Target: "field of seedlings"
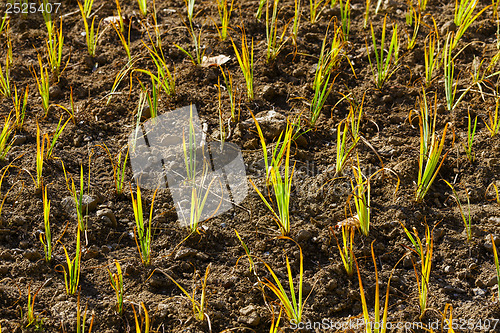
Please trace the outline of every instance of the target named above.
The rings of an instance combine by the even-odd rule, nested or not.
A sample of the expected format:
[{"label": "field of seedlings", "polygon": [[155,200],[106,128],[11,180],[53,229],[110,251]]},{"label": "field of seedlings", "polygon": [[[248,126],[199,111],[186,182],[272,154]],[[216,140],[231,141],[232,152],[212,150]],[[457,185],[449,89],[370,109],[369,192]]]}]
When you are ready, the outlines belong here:
[{"label": "field of seedlings", "polygon": [[0,332],[345,332],[500,332],[500,270],[497,251],[500,247],[500,0],[79,0],[2,0],[0,14]]}]

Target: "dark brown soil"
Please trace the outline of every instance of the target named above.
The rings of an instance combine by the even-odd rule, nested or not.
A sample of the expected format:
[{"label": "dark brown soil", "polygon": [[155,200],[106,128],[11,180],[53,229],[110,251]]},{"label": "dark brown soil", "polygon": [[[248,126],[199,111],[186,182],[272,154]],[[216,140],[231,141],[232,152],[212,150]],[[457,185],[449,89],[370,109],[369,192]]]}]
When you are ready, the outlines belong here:
[{"label": "dark brown soil", "polygon": [[[65,260],[62,243],[73,257],[76,229],[75,216],[61,203],[69,194],[61,165],[77,180],[81,164],[90,178],[84,185],[98,205],[88,213],[88,244],[84,246],[80,279],[82,308],[86,303],[96,332],[135,332],[132,307],[145,302],[154,332],[209,332],[208,322],[193,319],[191,303],[161,271],[169,274],[189,291],[198,287],[207,267],[211,265],[207,285],[206,313],[213,333],[227,330],[269,332],[273,307],[278,315],[277,300],[249,269],[245,253],[233,229],[237,230],[253,254],[272,266],[286,287],[287,283],[285,255],[289,255],[293,272],[298,283],[299,251],[293,242],[276,238],[279,234],[271,215],[251,186],[249,194],[239,207],[202,223],[202,232],[188,237],[188,231],[179,225],[175,208],[168,191],[159,191],[154,204],[154,235],[151,267],[142,266],[133,235],[134,219],[129,182],[134,183],[130,166],[126,170],[127,183],[124,196],[116,196],[110,160],[99,145],[106,144],[113,154],[124,148],[135,125],[140,87],[135,77],[149,83],[146,77],[134,73],[131,83],[126,78],[107,106],[106,101],[118,72],[127,62],[127,56],[113,28],[104,28],[95,59],[88,58],[83,25],[76,0],[62,3],[65,71],[53,86],[49,113],[45,118],[31,68],[38,72],[37,53],[45,55],[46,28],[41,14],[11,15],[10,31],[14,57],[9,76],[20,91],[29,85],[29,99],[25,124],[16,134],[20,139],[0,165],[13,164],[2,183],[0,199],[4,200],[0,230],[0,320],[4,332],[35,332],[35,323],[26,329],[28,290],[38,291],[34,306],[42,332],[75,332],[77,297],[66,295],[62,271]],[[441,332],[429,323],[442,322],[446,304],[453,305],[453,319],[458,320],[456,332],[491,331],[500,314],[490,234],[500,235],[500,210],[487,186],[500,180],[500,135],[491,137],[485,125],[496,104],[491,94],[498,85],[497,76],[490,79],[484,100],[478,89],[472,89],[452,113],[446,110],[442,67],[438,69],[427,93],[437,93],[439,133],[451,121],[456,141],[447,140],[448,156],[423,203],[414,203],[418,170],[419,132],[417,123],[409,121],[409,113],[416,110],[424,73],[424,41],[436,21],[442,47],[453,17],[454,1],[429,0],[414,50],[406,51],[405,18],[407,1],[384,1],[377,17],[372,3],[371,20],[379,37],[384,16],[398,24],[401,46],[401,64],[380,91],[375,86],[367,55],[366,40],[371,51],[370,29],[363,29],[364,0],[352,0],[352,26],[346,54],[333,75],[339,74],[316,126],[302,136],[293,149],[296,166],[291,204],[291,237],[300,244],[304,257],[304,298],[308,295],[303,314],[303,323],[327,321],[334,324],[358,323],[362,315],[358,276],[346,276],[330,227],[344,219],[351,188],[347,178],[332,179],[335,162],[337,124],[348,115],[349,104],[339,99],[350,92],[359,102],[365,94],[361,133],[365,140],[356,147],[364,172],[369,176],[384,166],[396,172],[402,182],[395,196],[396,183],[388,172],[372,179],[371,201],[372,215],[369,237],[356,232],[354,249],[372,315],[375,296],[375,273],[369,246],[374,241],[381,291],[384,296],[390,272],[411,246],[399,222],[423,235],[426,222],[434,231],[434,252],[427,313],[420,318],[417,281],[411,259],[404,259],[395,269],[390,292],[388,322],[419,323]],[[262,111],[274,110],[285,116],[303,116],[303,129],[307,129],[314,71],[323,38],[330,22],[329,38],[333,37],[331,19],[340,18],[339,6],[326,7],[317,23],[309,24],[309,2],[304,0],[297,50],[289,41],[274,62],[265,62],[265,22],[254,19],[259,1],[236,0],[229,35],[240,45],[242,25],[255,46],[255,101],[246,102],[245,83],[229,39],[221,43],[213,22],[219,22],[215,1],[196,1],[196,26],[202,28],[201,43],[212,56],[223,54],[232,58],[225,66],[233,75],[243,122]],[[194,103],[214,140],[219,127],[217,82],[222,73],[218,67],[200,68],[193,65],[173,44],[192,50],[192,41],[182,22],[187,17],[183,1],[155,1],[164,50],[177,78],[177,94],[173,97],[161,96],[161,113]],[[69,106],[71,87],[77,112],[57,142],[53,155],[43,166],[43,176],[51,203],[51,227],[55,245],[53,262],[45,263],[39,235],[44,229],[41,195],[28,174],[35,175],[36,129],[37,120],[43,133],[53,133],[61,116],[67,120],[68,114],[56,105]],[[496,25],[489,7],[468,30],[456,49],[466,48],[456,59],[456,74],[460,73],[459,92],[470,85],[474,58],[489,63],[496,53]],[[142,41],[148,41],[147,32],[153,33],[151,18],[141,19],[136,1],[121,1],[123,14],[136,18],[131,34],[131,53],[139,57],[135,67],[154,70]],[[229,141],[241,146],[249,178],[262,177],[262,151],[254,127],[236,126]],[[115,313],[115,295],[108,280],[107,268],[114,270],[113,260],[118,258],[124,271],[125,307],[123,317]],[[473,240],[467,243],[462,219],[449,187],[441,179],[454,182],[463,204],[469,191],[473,225]],[[474,147],[476,162],[470,163],[466,157],[467,110],[479,117]],[[117,14],[115,1],[96,0],[93,6],[97,21]],[[293,16],[293,0],[280,3],[280,28]],[[110,208],[117,220],[116,226],[97,216],[97,210]],[[6,117],[12,109],[12,100],[4,98],[0,106],[0,112]],[[6,55],[7,35],[0,35],[2,66]],[[259,279],[271,278],[262,263],[256,266]],[[144,190],[145,211],[149,211],[153,192]],[[286,317],[279,324],[284,332],[295,331]],[[229,118],[229,98],[223,93],[224,119]],[[479,0],[479,9],[492,3],[488,0]],[[350,331],[344,328],[312,331]],[[351,331],[361,331],[360,324],[354,324]],[[462,323],[478,325],[473,330]],[[411,331],[425,332],[414,326]]]}]

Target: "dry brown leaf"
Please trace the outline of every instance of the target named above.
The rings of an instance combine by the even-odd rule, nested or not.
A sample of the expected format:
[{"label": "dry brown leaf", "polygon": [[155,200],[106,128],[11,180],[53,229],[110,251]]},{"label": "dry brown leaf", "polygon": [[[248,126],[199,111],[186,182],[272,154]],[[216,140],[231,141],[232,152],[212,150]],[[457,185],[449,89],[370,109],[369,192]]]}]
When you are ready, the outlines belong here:
[{"label": "dry brown leaf", "polygon": [[103,19],[103,23],[107,25],[111,24],[115,23],[114,24],[118,25],[120,21],[120,17],[118,16],[110,16]]},{"label": "dry brown leaf", "polygon": [[343,220],[337,223],[336,228],[342,228],[343,226],[345,227],[352,228],[356,227],[357,229],[360,225],[360,222],[357,214],[353,216]]},{"label": "dry brown leaf", "polygon": [[[127,28],[131,22],[132,25],[131,28],[140,31],[141,29],[140,25],[136,24],[137,20],[132,17],[124,16],[122,16],[124,26]],[[110,16],[103,19],[103,24],[105,25],[109,25],[113,24],[117,27],[119,27],[120,21],[120,17],[118,16]]]},{"label": "dry brown leaf", "polygon": [[201,65],[203,67],[211,67],[220,66],[226,63],[231,59],[229,56],[223,55],[217,55],[219,56],[210,57],[204,56],[202,60]]}]

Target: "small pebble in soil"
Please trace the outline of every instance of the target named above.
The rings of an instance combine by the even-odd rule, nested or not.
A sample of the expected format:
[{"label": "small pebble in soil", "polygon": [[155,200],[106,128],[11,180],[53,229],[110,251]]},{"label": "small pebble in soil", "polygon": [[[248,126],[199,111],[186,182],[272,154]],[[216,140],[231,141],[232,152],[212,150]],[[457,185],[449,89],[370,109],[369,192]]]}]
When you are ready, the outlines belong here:
[{"label": "small pebble in soil", "polygon": [[413,267],[413,264],[411,259],[408,256],[403,259],[403,267],[405,268],[409,268]]},{"label": "small pebble in soil", "polygon": [[326,289],[330,291],[332,291],[336,289],[338,285],[338,281],[335,279],[331,279],[326,285]]},{"label": "small pebble in soil", "polygon": [[434,231],[434,241],[437,242],[441,240],[446,233],[444,229],[438,228],[437,227]]},{"label": "small pebble in soil", "polygon": [[455,294],[459,293],[462,294],[467,292],[463,289],[458,287],[450,286],[452,285],[448,285],[443,288],[445,293],[450,294]]},{"label": "small pebble in soil", "polygon": [[326,8],[324,12],[324,14],[326,17],[339,16],[340,14],[340,7],[335,6],[334,8]]},{"label": "small pebble in soil", "polygon": [[500,217],[498,216],[492,216],[488,218],[488,224],[493,224],[499,226],[500,226]]},{"label": "small pebble in soil", "polygon": [[256,149],[254,148],[258,147],[258,142],[259,142],[257,138],[253,138],[244,142],[243,147],[246,149]]},{"label": "small pebble in soil", "polygon": [[[96,209],[98,202],[99,204],[99,199],[97,196],[83,195],[82,200],[82,205],[83,211],[92,211]],[[76,214],[76,208],[74,200],[71,196],[67,196],[69,197],[66,197],[61,200],[61,204],[68,214]]]},{"label": "small pebble in soil", "polygon": [[210,257],[206,254],[202,252],[198,252],[196,255],[196,259],[197,258],[203,261],[210,259],[208,258]]},{"label": "small pebble in soil", "polygon": [[255,326],[259,325],[261,318],[259,314],[255,305],[249,305],[239,310],[242,316],[238,318],[238,321],[244,324],[246,324],[250,326]]},{"label": "small pebble in soil", "polygon": [[385,244],[380,243],[376,243],[378,244],[375,244],[374,248],[376,252],[383,252],[385,249],[386,248]]},{"label": "small pebble in soil", "polygon": [[169,309],[169,304],[160,303],[157,307],[157,311],[156,314],[157,318],[164,318],[168,315]]},{"label": "small pebble in soil", "polygon": [[497,284],[497,279],[496,275],[493,275],[488,278],[481,278],[481,277],[476,279],[475,284],[477,287],[482,288],[491,287]]},{"label": "small pebble in soil", "polygon": [[103,333],[119,333],[119,330],[115,328],[111,328],[113,329],[108,329]]},{"label": "small pebble in soil", "polygon": [[73,140],[73,143],[75,147],[80,147],[83,140],[83,135],[81,134],[79,134],[75,136]]},{"label": "small pebble in soil", "polygon": [[148,281],[150,287],[156,289],[164,289],[169,286],[171,282],[162,276],[153,275]]},{"label": "small pebble in soil", "polygon": [[62,92],[59,86],[58,85],[54,85],[49,88],[49,95],[51,99],[59,99],[61,97],[62,93]]},{"label": "small pebble in soil", "polygon": [[106,254],[110,252],[111,251],[111,247],[108,245],[103,245],[101,248],[101,252],[104,254]]},{"label": "small pebble in soil", "polygon": [[302,229],[297,234],[297,241],[300,242],[306,242],[311,239],[312,235],[309,231]]},{"label": "small pebble in soil", "polygon": [[104,226],[111,227],[115,227],[117,226],[113,225],[112,221],[106,216],[102,216],[101,218],[101,222]]},{"label": "small pebble in soil", "polygon": [[390,239],[394,239],[396,238],[397,240],[399,233],[400,235],[400,232],[398,228],[396,228],[392,229],[389,233],[389,237]]},{"label": "small pebble in soil", "polygon": [[471,272],[470,272],[466,270],[462,270],[464,271],[460,271],[457,275],[459,279],[464,280],[465,280],[472,277],[472,276]]},{"label": "small pebble in soil", "polygon": [[[279,136],[284,129],[284,125],[286,122],[286,117],[280,113],[273,110],[263,111],[255,115],[255,117],[259,124],[262,130],[263,134],[266,139],[272,140]],[[249,119],[240,123],[241,130],[246,130],[255,126],[254,119]]]},{"label": "small pebble in soil", "polygon": [[15,146],[19,146],[25,143],[26,141],[26,136],[22,135],[15,135],[13,139],[12,145]]},{"label": "small pebble in soil", "polygon": [[338,264],[333,265],[332,270],[335,273],[333,274],[340,275],[345,274],[344,266],[340,263],[336,263]]},{"label": "small pebble in soil", "polygon": [[445,114],[447,111],[444,105],[444,104],[439,103],[438,105],[437,103],[436,110],[438,114]]},{"label": "small pebble in soil", "polygon": [[400,277],[395,275],[395,276],[392,277],[391,282],[392,283],[397,286],[398,284],[399,286],[401,282],[401,278]]},{"label": "small pebble in soil", "polygon": [[496,275],[492,275],[491,277],[490,275],[490,278],[486,280],[486,286],[489,287],[493,287],[493,286],[497,285],[497,277]]},{"label": "small pebble in soil", "polygon": [[485,292],[483,289],[479,288],[474,288],[473,291],[474,295],[477,296],[482,296],[486,293]]},{"label": "small pebble in soil", "polygon": [[365,9],[365,8],[364,4],[359,3],[355,3],[351,5],[351,9],[354,11],[361,11]]},{"label": "small pebble in soil", "polygon": [[101,219],[106,216],[111,223],[109,226],[116,228],[117,224],[117,221],[115,216],[112,210],[108,208],[103,208],[105,209],[98,210],[96,213],[97,217],[101,218]]},{"label": "small pebble in soil", "polygon": [[231,277],[231,278],[224,282],[222,285],[225,289],[229,289],[233,287],[237,281],[236,282],[236,277]]},{"label": "small pebble in soil", "polygon": [[309,295],[312,290],[313,286],[309,283],[307,282],[303,282],[303,295]]},{"label": "small pebble in soil", "polygon": [[383,4],[383,8],[387,11],[395,11],[397,7],[400,4],[397,1],[393,0],[385,0]]},{"label": "small pebble in soil", "polygon": [[13,261],[14,259],[13,255],[12,254],[9,250],[4,250],[4,251],[0,253],[0,259],[8,261]]},{"label": "small pebble in soil", "polygon": [[[493,249],[490,235],[485,236],[485,237],[483,245],[485,249],[491,252],[493,251]],[[496,247],[500,246],[500,237],[495,235],[493,237],[494,244],[495,242]]]},{"label": "small pebble in soil", "polygon": [[27,221],[24,217],[17,215],[13,217],[12,220],[13,221],[15,225],[22,226],[24,226],[27,222]]},{"label": "small pebble in soil", "polygon": [[42,256],[38,251],[34,250],[27,250],[23,253],[23,257],[31,261],[35,261],[38,260],[42,258]]},{"label": "small pebble in soil", "polygon": [[125,268],[125,270],[124,271],[126,276],[136,276],[138,274],[138,270],[137,269],[134,265],[130,264],[128,264]]},{"label": "small pebble in soil", "polygon": [[384,95],[381,99],[382,103],[389,104],[393,102],[393,97],[390,95]]},{"label": "small pebble in soil", "polygon": [[83,251],[83,258],[86,260],[95,258],[99,256],[99,250],[97,246],[95,245],[93,245]]},{"label": "small pebble in soil", "polygon": [[2,265],[4,266],[0,266],[0,276],[3,276],[8,274],[9,272],[9,266],[8,266]]},{"label": "small pebble in soil", "polygon": [[393,146],[402,146],[404,143],[402,139],[394,136],[393,136],[389,138],[388,143],[389,144]]},{"label": "small pebble in soil", "polygon": [[441,31],[440,31],[442,35],[446,35],[447,33],[451,31],[452,32],[456,31],[456,27],[457,28],[453,20],[452,20],[445,22],[441,27]]},{"label": "small pebble in soil", "polygon": [[317,34],[313,33],[306,33],[304,36],[305,40],[309,42],[316,42],[314,41],[318,40],[318,38]]},{"label": "small pebble in soil", "polygon": [[493,168],[498,167],[500,163],[500,159],[496,158],[489,158],[491,159],[487,159],[487,164],[489,168]]},{"label": "small pebble in soil", "polygon": [[262,89],[262,93],[261,91],[262,98],[269,101],[273,99],[276,95],[276,91],[274,87],[270,85],[265,85]]},{"label": "small pebble in soil", "polygon": [[304,77],[306,74],[304,69],[302,68],[298,68],[293,71],[292,75],[297,78]]},{"label": "small pebble in soil", "polygon": [[478,265],[475,263],[470,263],[468,266],[468,270],[470,270],[470,271],[474,270],[478,268]]},{"label": "small pebble in soil", "polygon": [[183,248],[177,252],[174,258],[176,260],[192,257],[196,256],[196,255],[198,251],[194,249],[190,248]]},{"label": "small pebble in soil", "polygon": [[388,119],[390,123],[394,124],[398,124],[404,122],[404,118],[396,115],[392,115],[391,117],[390,115]]},{"label": "small pebble in soil", "polygon": [[447,274],[451,274],[455,272],[455,269],[451,266],[447,266],[444,268],[444,272]]}]

